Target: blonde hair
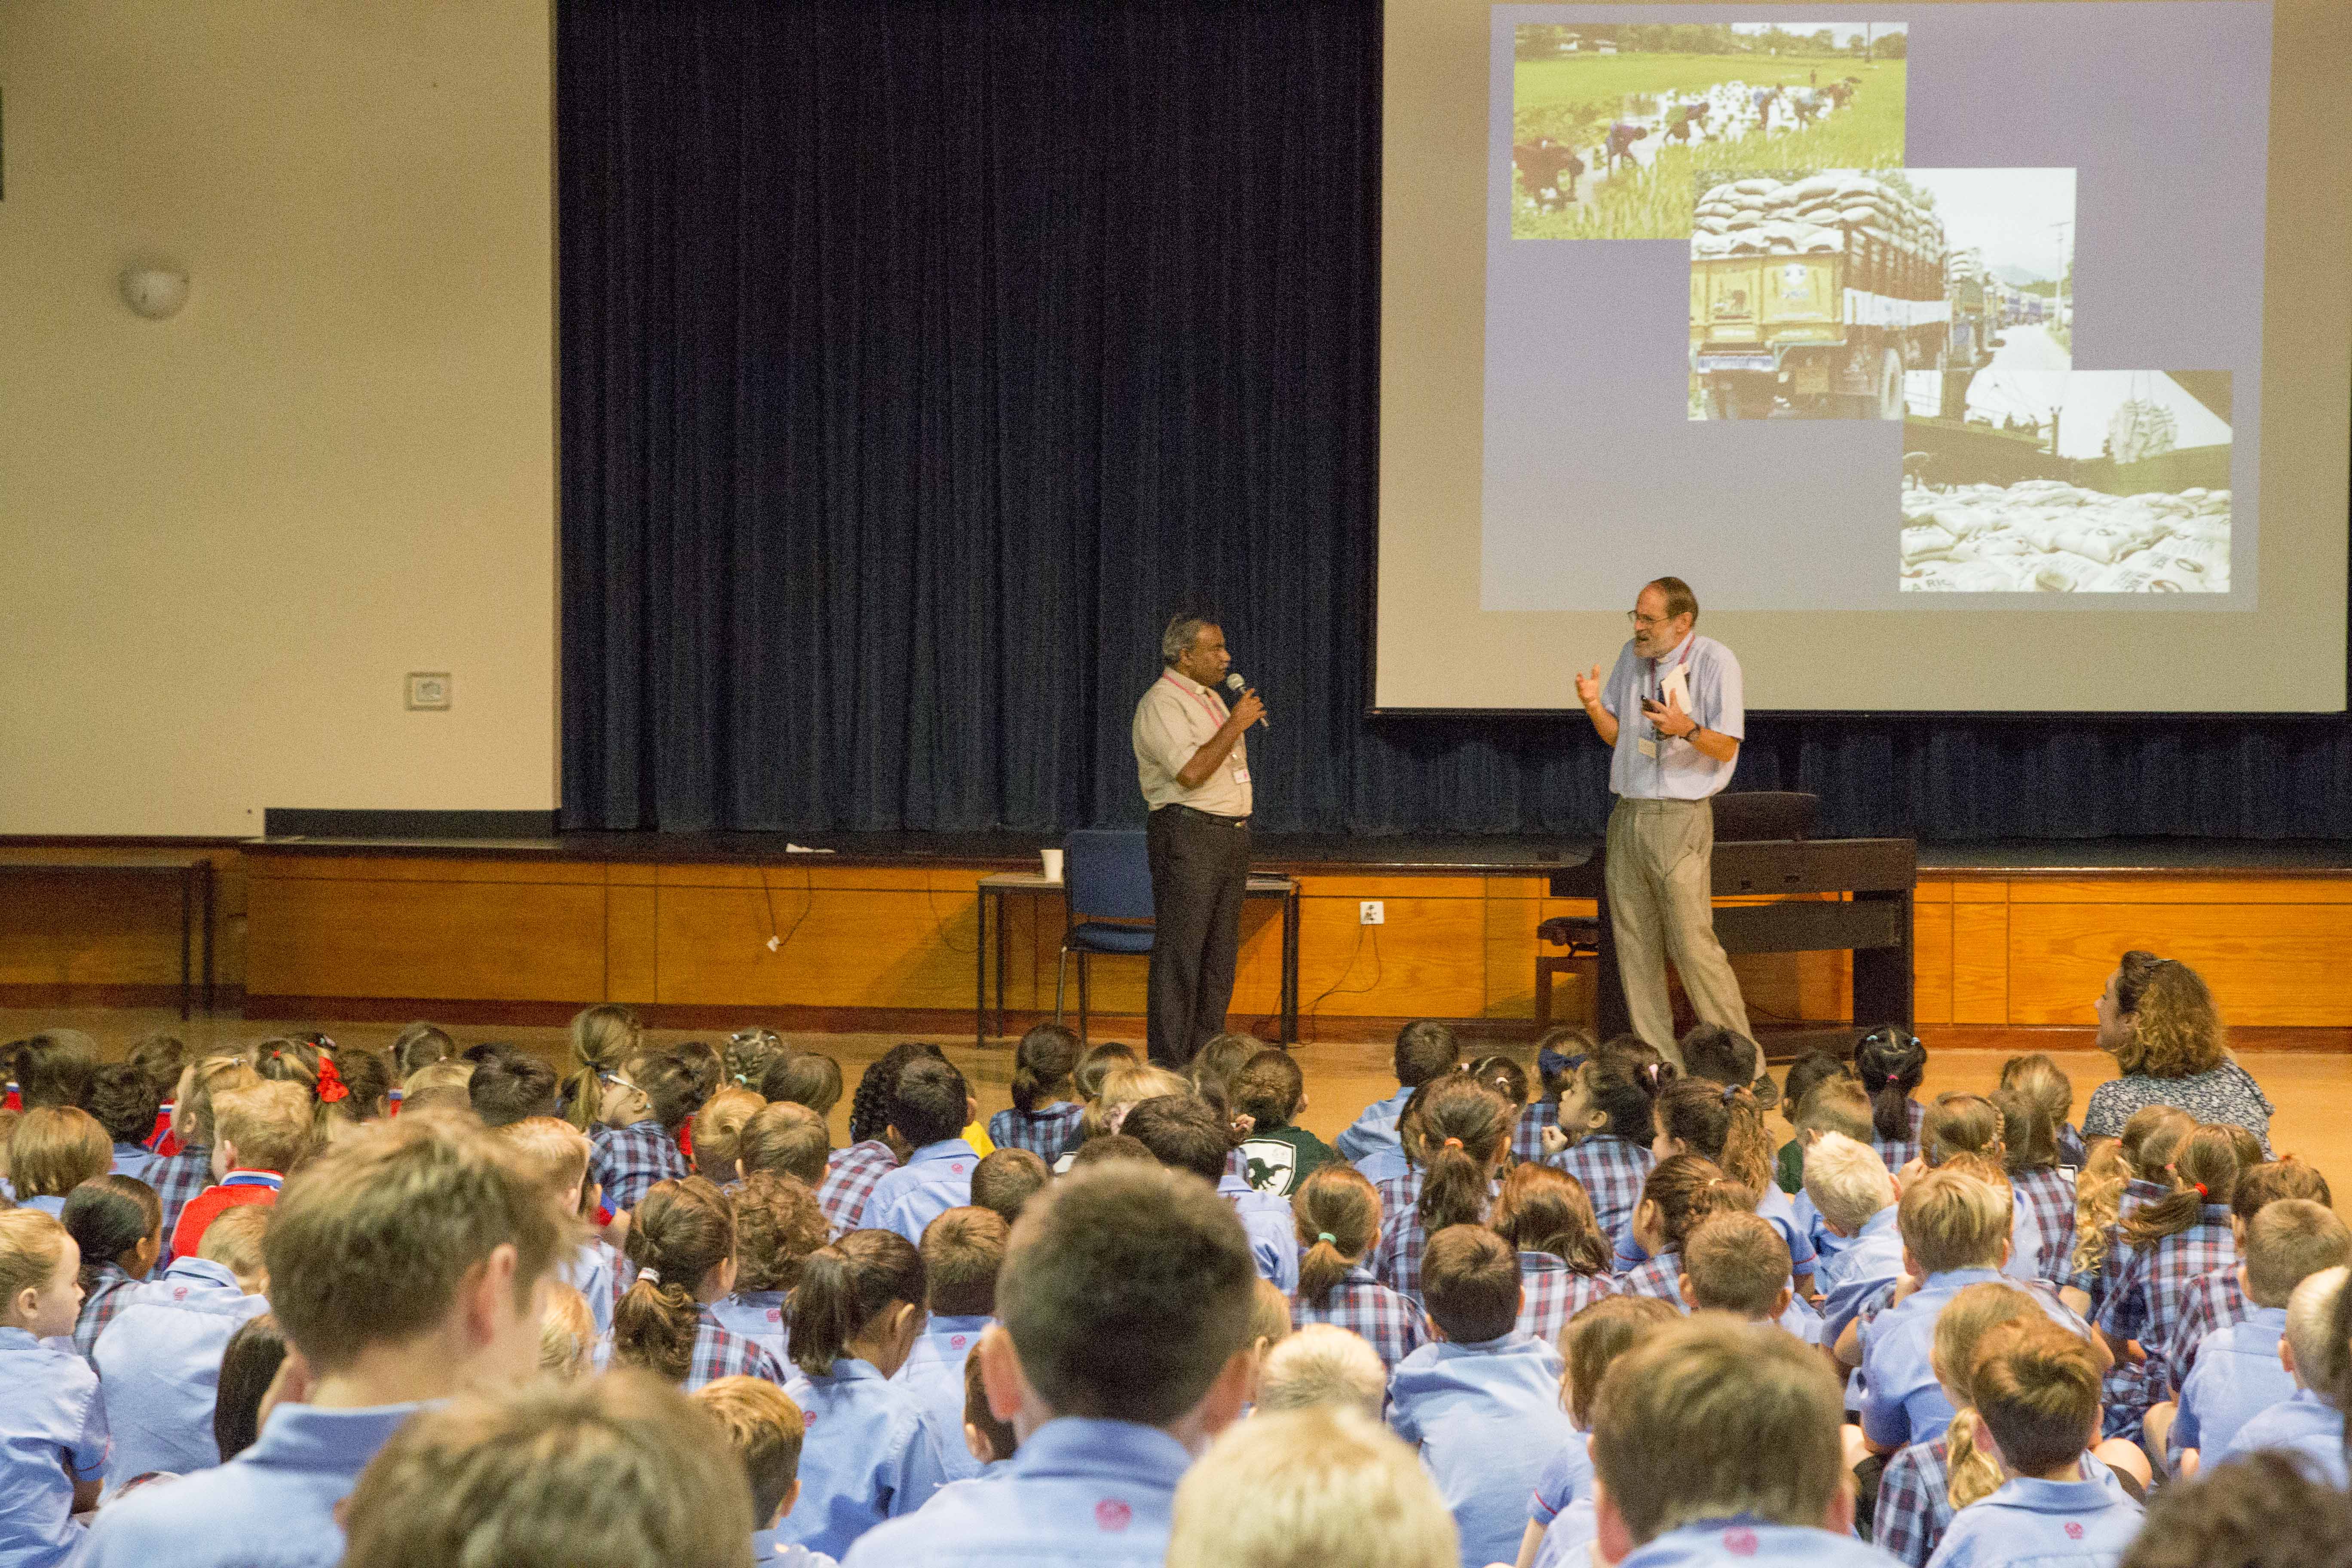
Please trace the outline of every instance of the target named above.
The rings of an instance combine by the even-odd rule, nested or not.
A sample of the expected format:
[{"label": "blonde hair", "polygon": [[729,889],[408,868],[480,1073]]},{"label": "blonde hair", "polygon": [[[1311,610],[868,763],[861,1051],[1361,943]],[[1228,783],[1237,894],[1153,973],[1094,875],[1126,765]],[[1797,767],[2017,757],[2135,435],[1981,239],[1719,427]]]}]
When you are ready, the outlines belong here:
[{"label": "blonde hair", "polygon": [[239,1163],[248,1168],[287,1173],[298,1166],[310,1149],[313,1129],[312,1102],[310,1091],[291,1081],[271,1080],[215,1097],[215,1142],[235,1145]]},{"label": "blonde hair", "polygon": [[583,1131],[594,1124],[602,1099],[598,1073],[615,1069],[640,1047],[643,1028],[632,1008],[615,1004],[601,1004],[583,1009],[571,1021],[567,1034],[572,1070],[564,1081],[569,1099],[566,1118]]},{"label": "blonde hair", "polygon": [[2176,1149],[2198,1125],[2194,1118],[2175,1107],[2150,1104],[2128,1118],[2116,1142],[2101,1143],[2090,1155],[2077,1180],[2077,1243],[2072,1267],[2078,1273],[2095,1272],[2102,1267],[2118,1231],[2122,1202],[2130,1180],[2168,1164]]},{"label": "blonde hair", "polygon": [[1353,1568],[1454,1568],[1460,1561],[1456,1528],[1444,1500],[1411,1448],[1357,1410],[1319,1406],[1269,1414],[1230,1426],[1187,1474],[1177,1489],[1166,1562],[1168,1568],[1321,1568],[1342,1562]]},{"label": "blonde hair", "polygon": [[530,1117],[495,1130],[493,1134],[511,1150],[519,1161],[551,1196],[561,1198],[585,1184],[593,1148],[588,1138],[567,1121],[552,1117]]},{"label": "blonde hair", "polygon": [[447,1058],[425,1064],[405,1079],[403,1084],[404,1100],[431,1092],[454,1089],[462,1095],[469,1089],[476,1064],[457,1058]]},{"label": "blonde hair", "polygon": [[0,1210],[0,1310],[25,1289],[44,1288],[58,1270],[70,1237],[63,1224],[42,1209],[27,1207]]},{"label": "blonde hair", "polygon": [[2298,1284],[2288,1300],[2284,1339],[2294,1358],[2296,1379],[2333,1406],[2344,1392],[2328,1386],[2333,1358],[2342,1353],[2341,1337],[2333,1328],[2339,1299],[2352,1270],[2341,1265],[2315,1272]]},{"label": "blonde hair", "polygon": [[248,1204],[222,1210],[205,1225],[196,1250],[199,1258],[223,1266],[242,1279],[254,1279],[266,1266],[266,1240],[272,1222],[274,1205]]},{"label": "blonde hair", "polygon": [[214,1104],[216,1096],[260,1084],[262,1079],[251,1062],[249,1049],[244,1052],[216,1052],[195,1063],[190,1073],[190,1088],[185,1105],[175,1108],[175,1118],[185,1123],[183,1142],[207,1148],[215,1141]]},{"label": "blonde hair", "polygon": [[1822,1134],[1836,1133],[1859,1142],[1869,1142],[1874,1131],[1870,1098],[1850,1076],[1823,1080],[1807,1092],[1794,1109],[1790,1121],[1797,1129]]},{"label": "blonde hair", "polygon": [[1330,1323],[1307,1323],[1276,1342],[1269,1352],[1261,1374],[1256,1409],[1266,1412],[1330,1406],[1357,1409],[1377,1421],[1383,1407],[1388,1373],[1377,1352],[1360,1335]]},{"label": "blonde hair", "polygon": [[2006,1059],[2000,1071],[1998,1087],[2021,1094],[2046,1113],[2053,1129],[2064,1126],[2071,1114],[2074,1097],[2071,1079],[2047,1054],[2032,1053]]},{"label": "blonde hair", "polygon": [[538,1366],[541,1373],[564,1382],[580,1378],[592,1369],[596,1331],[591,1309],[581,1290],[561,1280],[550,1280],[540,1321]]},{"label": "blonde hair", "polygon": [[1937,1314],[1930,1353],[1931,1371],[1957,1397],[1957,1412],[1947,1428],[1948,1496],[1955,1510],[1989,1497],[2003,1483],[2000,1467],[1993,1458],[1977,1447],[1974,1438],[1974,1387],[1972,1377],[1979,1344],[1995,1328],[2044,1317],[2041,1308],[2028,1292],[2004,1281],[1985,1281],[1967,1287],[1953,1297]]},{"label": "blonde hair", "polygon": [[805,1421],[800,1407],[782,1388],[763,1378],[739,1374],[714,1379],[690,1396],[720,1425],[744,1470],[751,1495],[755,1526],[766,1530],[795,1483],[805,1436]]},{"label": "blonde hair", "polygon": [[734,1163],[740,1152],[740,1140],[744,1126],[768,1103],[758,1092],[738,1087],[723,1087],[711,1095],[691,1117],[696,1173],[724,1183],[735,1180]]},{"label": "blonde hair", "polygon": [[1171,1070],[1150,1065],[1117,1066],[1104,1075],[1097,1100],[1107,1121],[1146,1100],[1166,1096],[1181,1096],[1192,1093],[1192,1086],[1182,1078]]},{"label": "blonde hair", "polygon": [[1280,1287],[1260,1277],[1255,1283],[1248,1330],[1250,1344],[1255,1345],[1263,1341],[1270,1350],[1288,1337],[1292,1331],[1292,1311],[1289,1299]]},{"label": "blonde hair", "polygon": [[2352,1261],[2352,1235],[2341,1218],[2322,1205],[2305,1199],[2281,1199],[2264,1205],[2244,1226],[2245,1295],[2258,1307],[2272,1308],[2285,1306],[2303,1279],[2326,1268]]},{"label": "blonde hair", "polygon": [[2011,1231],[2011,1200],[2009,1193],[1977,1175],[1948,1167],[1928,1172],[1904,1191],[1898,1204],[1898,1226],[1905,1246],[1924,1270],[1932,1275],[1961,1268],[1993,1266]]},{"label": "blonde hair", "polygon": [[44,1107],[26,1111],[8,1136],[10,1182],[20,1203],[36,1196],[65,1196],[82,1183],[108,1173],[112,1162],[112,1142],[103,1125],[87,1111],[75,1107]]},{"label": "blonde hair", "polygon": [[1849,1235],[1857,1233],[1870,1218],[1896,1202],[1895,1187],[1883,1160],[1874,1148],[1839,1132],[1822,1132],[1804,1152],[1803,1189],[1823,1217]]},{"label": "blonde hair", "polygon": [[1988,1097],[1966,1091],[1948,1091],[1938,1095],[1924,1114],[1921,1129],[1921,1151],[1930,1167],[1940,1166],[1961,1153],[1981,1154],[1998,1165],[2005,1163],[2004,1118]]}]

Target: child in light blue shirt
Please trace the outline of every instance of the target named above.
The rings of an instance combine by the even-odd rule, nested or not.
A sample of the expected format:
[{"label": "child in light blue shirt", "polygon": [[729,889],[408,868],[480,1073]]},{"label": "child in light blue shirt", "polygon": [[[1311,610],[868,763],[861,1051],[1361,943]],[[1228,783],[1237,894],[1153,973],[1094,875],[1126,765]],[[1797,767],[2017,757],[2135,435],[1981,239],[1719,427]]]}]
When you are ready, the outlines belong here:
[{"label": "child in light blue shirt", "polygon": [[732,1292],[709,1305],[711,1312],[724,1330],[765,1347],[781,1367],[789,1363],[791,1317],[787,1299],[806,1258],[828,1241],[829,1225],[810,1187],[796,1177],[764,1169],[754,1171],[730,1191],[736,1220],[738,1268]]},{"label": "child in light blue shirt", "polygon": [[108,1447],[106,1415],[97,1379],[82,1358],[57,1342],[73,1331],[80,1306],[79,1250],[61,1223],[37,1209],[0,1210],[0,1388],[7,1391],[0,1399],[0,1564],[9,1568],[60,1568],[77,1558],[86,1533],[71,1514],[96,1506]]},{"label": "child in light blue shirt", "polygon": [[2221,1456],[2232,1457],[2265,1448],[2294,1452],[2340,1490],[2347,1486],[2344,1412],[2307,1382],[2303,1367],[2327,1367],[2334,1349],[2330,1342],[2338,1296],[2346,1287],[2347,1269],[2340,1265],[2314,1274],[2296,1287],[2288,1303],[2285,1330],[2281,1343],[2282,1360],[2298,1385],[2294,1394],[2248,1419]]},{"label": "child in light blue shirt", "polygon": [[1460,1047],[1449,1026],[1422,1019],[1403,1026],[1396,1038],[1393,1060],[1399,1089],[1394,1094],[1370,1104],[1334,1142],[1338,1153],[1375,1182],[1407,1169],[1398,1129],[1400,1117],[1415,1089],[1429,1079],[1453,1068],[1460,1061]]},{"label": "child in light blue shirt", "polygon": [[1430,1479],[1406,1447],[1360,1409],[1327,1405],[1261,1415],[1230,1427],[1188,1473],[1178,1491],[1166,1568],[1273,1568],[1276,1564],[1385,1564],[1391,1568],[1431,1568],[1455,1561],[1457,1546],[1453,1521]]},{"label": "child in light blue shirt", "polygon": [[927,1295],[928,1317],[905,1362],[891,1379],[916,1397],[949,1480],[970,1479],[981,1474],[982,1463],[972,1456],[964,1437],[965,1365],[981,1335],[992,1321],[996,1286],[1009,1229],[1003,1219],[986,1209],[968,1206],[946,1211],[927,1227],[920,1248]]},{"label": "child in light blue shirt", "polygon": [[[1664,1298],[1640,1294],[1608,1297],[1580,1310],[1559,1335],[1556,1345],[1561,1356],[1560,1403],[1578,1436],[1555,1451],[1539,1472],[1528,1510],[1528,1522],[1517,1557],[1519,1562],[1559,1561],[1570,1549],[1591,1542],[1596,1528],[1591,1503],[1595,1474],[1588,1436],[1600,1383],[1612,1363],[1662,1327],[1680,1321],[1682,1313]],[[1570,1512],[1579,1512],[1575,1521],[1561,1522]]]},{"label": "child in light blue shirt", "polygon": [[789,1563],[789,1568],[835,1568],[835,1557],[780,1541],[779,1528],[796,1505],[801,1490],[797,1473],[806,1430],[802,1412],[783,1390],[763,1378],[739,1374],[718,1379],[693,1392],[692,1400],[719,1423],[744,1468],[752,1498],[752,1554],[760,1568]]},{"label": "child in light blue shirt", "polygon": [[911,1245],[919,1245],[925,1226],[947,1209],[970,1205],[971,1173],[980,1157],[961,1133],[978,1111],[961,1072],[941,1058],[925,1057],[908,1061],[899,1069],[887,1100],[890,1129],[913,1151],[902,1165],[883,1174],[877,1182],[864,1209],[862,1226],[895,1231]]},{"label": "child in light blue shirt", "polygon": [[105,1480],[110,1491],[132,1477],[151,1472],[186,1474],[221,1464],[212,1420],[223,1353],[238,1325],[268,1310],[264,1237],[272,1215],[269,1205],[247,1205],[224,1211],[205,1230],[195,1257],[174,1259],[163,1274],[124,1290],[112,1320],[97,1338],[91,1360],[105,1390],[113,1444]]},{"label": "child in light blue shirt", "polygon": [[1559,1403],[1560,1359],[1554,1349],[1516,1331],[1521,1289],[1516,1249],[1484,1226],[1456,1225],[1433,1235],[1423,1254],[1422,1285],[1425,1307],[1444,1341],[1421,1347],[1400,1363],[1391,1377],[1389,1424],[1406,1442],[1415,1445],[1456,1523],[1464,1568],[1515,1559],[1528,1522],[1528,1501],[1548,1460],[1580,1438]]},{"label": "child in light blue shirt", "polygon": [[779,1542],[840,1558],[875,1524],[919,1509],[945,1479],[942,1458],[916,1394],[888,1379],[904,1364],[924,1325],[924,1268],[915,1247],[892,1230],[855,1231],[806,1258],[793,1297],[791,1373],[785,1385],[811,1431],[799,1465],[804,1493],[793,1513],[777,1526]]}]

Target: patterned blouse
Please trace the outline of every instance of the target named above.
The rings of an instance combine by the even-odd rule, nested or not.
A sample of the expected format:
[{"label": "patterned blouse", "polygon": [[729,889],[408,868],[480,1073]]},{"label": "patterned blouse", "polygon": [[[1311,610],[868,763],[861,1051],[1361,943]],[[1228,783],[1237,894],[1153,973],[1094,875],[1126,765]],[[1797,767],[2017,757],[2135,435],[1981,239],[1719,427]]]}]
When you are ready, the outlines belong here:
[{"label": "patterned blouse", "polygon": [[2137,1073],[2101,1084],[2092,1092],[2084,1119],[2082,1136],[2086,1140],[2120,1137],[2126,1121],[2138,1110],[2152,1105],[2175,1106],[2204,1122],[2219,1122],[2246,1128],[2260,1140],[2266,1159],[2272,1154],[2267,1131],[2273,1108],[2250,1073],[2233,1060],[2226,1059],[2208,1072],[2172,1079]]}]

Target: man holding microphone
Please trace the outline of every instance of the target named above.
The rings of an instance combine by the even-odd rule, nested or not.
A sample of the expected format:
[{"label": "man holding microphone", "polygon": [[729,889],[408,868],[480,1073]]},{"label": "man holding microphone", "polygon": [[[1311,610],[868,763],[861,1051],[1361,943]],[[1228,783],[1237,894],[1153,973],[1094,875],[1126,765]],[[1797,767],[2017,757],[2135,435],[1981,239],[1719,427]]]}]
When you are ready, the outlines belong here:
[{"label": "man holding microphone", "polygon": [[1608,826],[1604,870],[1619,971],[1633,1032],[1680,1066],[1664,965],[1670,957],[1699,1018],[1748,1035],[1748,1025],[1738,981],[1713,931],[1711,901],[1712,797],[1730,783],[1744,730],[1743,680],[1738,661],[1725,646],[1693,631],[1699,608],[1689,586],[1675,577],[1662,577],[1643,586],[1629,616],[1634,629],[1604,684],[1598,665],[1575,678],[1579,699],[1600,737],[1613,748],[1610,788],[1618,797]]},{"label": "man holding microphone", "polygon": [[1223,1032],[1235,977],[1241,908],[1247,887],[1253,792],[1244,732],[1265,712],[1254,690],[1244,690],[1229,709],[1217,689],[1232,662],[1220,626],[1199,617],[1179,616],[1163,631],[1163,672],[1138,702],[1131,731],[1141,790],[1150,809],[1147,839],[1155,921],[1148,983],[1147,1050],[1152,1063],[1181,1069],[1206,1040]]}]

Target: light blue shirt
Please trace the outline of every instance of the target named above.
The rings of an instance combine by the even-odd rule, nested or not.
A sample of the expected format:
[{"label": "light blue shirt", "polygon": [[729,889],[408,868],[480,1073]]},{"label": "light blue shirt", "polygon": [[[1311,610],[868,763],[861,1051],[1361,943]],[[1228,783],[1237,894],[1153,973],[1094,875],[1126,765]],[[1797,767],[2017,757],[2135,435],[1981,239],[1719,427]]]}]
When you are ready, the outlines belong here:
[{"label": "light blue shirt", "polygon": [[[2006,1279],[1997,1269],[1957,1269],[1930,1275],[1917,1291],[1868,1322],[1861,1332],[1862,1373],[1866,1390],[1860,1413],[1864,1435],[1880,1447],[1897,1447],[1944,1430],[1955,1413],[1941,1389],[1930,1362],[1935,1322],[1946,1304],[1969,1285]],[[2082,1321],[2039,1290],[2025,1291],[2053,1321],[2087,1339]]]},{"label": "light blue shirt", "polygon": [[1399,1363],[1390,1381],[1389,1423],[1402,1439],[1415,1446],[1456,1523],[1464,1568],[1514,1562],[1528,1520],[1529,1501],[1545,1464],[1561,1448],[1581,1439],[1559,1404],[1560,1358],[1549,1345],[1516,1331],[1495,1340],[1466,1343],[1437,1342],[1423,1346]]},{"label": "light blue shirt", "polygon": [[[1620,721],[1611,768],[1610,790],[1623,798],[1697,800],[1710,797],[1729,784],[1737,762],[1717,763],[1685,739],[1664,739],[1641,711],[1643,698],[1655,697],[1665,676],[1680,666],[1691,690],[1688,710],[1702,728],[1737,740],[1744,738],[1743,681],[1738,662],[1723,645],[1694,632],[1663,658],[1653,661],[1637,654],[1630,638],[1623,646],[1602,689],[1601,707]],[[1640,748],[1644,741],[1655,746],[1657,756],[1643,756]]]},{"label": "light blue shirt", "polygon": [[24,1200],[21,1206],[43,1212],[54,1218],[61,1218],[66,1199],[64,1195],[51,1194],[38,1194]]},{"label": "light blue shirt", "polygon": [[115,1142],[112,1146],[112,1159],[110,1173],[145,1181],[148,1168],[155,1157],[150,1150],[138,1143]]},{"label": "light blue shirt", "polygon": [[222,1463],[212,1426],[222,1355],[237,1326],[268,1310],[266,1298],[243,1293],[232,1270],[221,1264],[193,1257],[174,1260],[162,1275],[122,1290],[119,1310],[95,1342],[91,1361],[103,1384],[113,1445],[105,1477],[110,1491],[129,1479],[152,1470],[185,1474]]},{"label": "light blue shirt", "polygon": [[1528,1511],[1529,1522],[1547,1526],[1577,1499],[1591,1497],[1595,1469],[1590,1456],[1590,1435],[1578,1432],[1574,1440],[1552,1451],[1538,1476]]},{"label": "light blue shirt", "polygon": [[2104,1479],[2068,1482],[2021,1478],[2008,1480],[1991,1495],[1957,1512],[1929,1561],[1929,1568],[1976,1568],[2014,1563],[2042,1563],[2055,1568],[2114,1568],[2131,1543],[2142,1522],[2143,1508],[2124,1491],[2109,1472]]},{"label": "light blue shirt", "polygon": [[612,1332],[614,1300],[614,1275],[618,1255],[610,1245],[593,1237],[582,1245],[571,1258],[560,1264],[555,1271],[557,1278],[579,1290],[586,1301],[599,1341],[608,1340]]},{"label": "light blue shirt", "polygon": [[[2347,1487],[2347,1468],[2343,1447],[2345,1417],[2306,1387],[2247,1420],[2220,1458],[2263,1449],[2278,1449],[2300,1455],[2315,1462],[2317,1472],[2340,1490]],[[2204,1465],[2209,1468],[2218,1457],[2209,1451],[2204,1454]]]},{"label": "light blue shirt", "polygon": [[798,1476],[803,1489],[793,1512],[777,1527],[777,1539],[839,1558],[860,1538],[881,1521],[910,1513],[926,1502],[944,1479],[941,1459],[914,1394],[886,1380],[876,1367],[861,1359],[841,1358],[823,1379],[794,1367],[784,1389],[799,1406],[807,1427]]},{"label": "light blue shirt", "polygon": [[1859,1310],[1879,1291],[1901,1278],[1905,1272],[1897,1208],[1892,1204],[1865,1221],[1860,1232],[1823,1265],[1814,1282],[1825,1297],[1820,1310],[1824,1344],[1832,1346]]},{"label": "light blue shirt", "polygon": [[728,1297],[709,1304],[709,1310],[722,1327],[738,1336],[754,1341],[768,1350],[781,1364],[789,1364],[789,1316],[784,1291],[740,1291]]},{"label": "light blue shirt", "polygon": [[2296,1391],[2294,1380],[2280,1362],[2279,1348],[2285,1323],[2285,1309],[2254,1307],[2244,1320],[2210,1332],[2199,1342],[2195,1363],[2179,1394],[2178,1417],[2168,1442],[2174,1455],[2189,1449],[2224,1451],[2251,1418],[2275,1405],[2292,1399]]},{"label": "light blue shirt", "polygon": [[796,1543],[788,1544],[778,1541],[775,1531],[755,1531],[752,1537],[753,1558],[757,1568],[837,1568],[836,1559],[824,1553],[813,1552]]},{"label": "light blue shirt", "polygon": [[1834,1258],[1852,1246],[1853,1238],[1840,1237],[1832,1232],[1809,1194],[1801,1190],[1790,1196],[1791,1209],[1814,1249],[1817,1260],[1816,1285],[1821,1285],[1821,1278]]},{"label": "light blue shirt", "polygon": [[1598,1540],[1597,1503],[1591,1497],[1583,1497],[1567,1505],[1545,1528],[1533,1560],[1533,1568],[1591,1568],[1591,1549]]},{"label": "light blue shirt", "polygon": [[894,1230],[919,1247],[929,1223],[948,1209],[970,1205],[971,1172],[979,1158],[965,1139],[960,1136],[917,1148],[904,1164],[881,1175],[871,1192],[862,1218],[862,1227]]},{"label": "light blue shirt", "polygon": [[990,1468],[986,1479],[945,1489],[918,1518],[893,1520],[865,1535],[842,1568],[1159,1568],[1167,1554],[1174,1491],[1192,1458],[1176,1439],[1156,1428],[1118,1421],[1062,1417],[1035,1430],[1012,1458]]},{"label": "light blue shirt", "polygon": [[1817,1257],[1810,1235],[1799,1218],[1789,1196],[1774,1184],[1769,1183],[1754,1212],[1773,1225],[1780,1234],[1790,1251],[1792,1275],[1811,1275],[1816,1271]]},{"label": "light blue shirt", "polygon": [[1401,1163],[1403,1158],[1397,1127],[1403,1109],[1414,1090],[1402,1088],[1397,1092],[1367,1107],[1354,1122],[1339,1135],[1334,1146],[1340,1156],[1362,1170],[1365,1158],[1382,1153],[1392,1155]]},{"label": "light blue shirt", "polygon": [[929,1319],[905,1363],[891,1380],[914,1395],[919,1403],[948,1480],[975,1479],[983,1469],[963,1439],[966,1363],[981,1334],[993,1320],[985,1315],[936,1317]]},{"label": "light blue shirt", "polygon": [[1697,1568],[1701,1565],[1720,1565],[1724,1568],[1895,1568],[1899,1561],[1873,1545],[1822,1529],[1767,1523],[1747,1515],[1723,1520],[1697,1521],[1662,1534],[1627,1555],[1616,1568]]},{"label": "light blue shirt", "polygon": [[0,1327],[0,1568],[59,1568],[75,1560],[85,1541],[85,1530],[70,1519],[76,1482],[98,1479],[104,1468],[108,1447],[106,1414],[95,1374],[79,1354],[37,1341],[28,1331]]},{"label": "light blue shirt", "polygon": [[215,1469],[131,1492],[99,1513],[83,1568],[332,1568],[342,1557],[346,1542],[334,1508],[350,1493],[365,1465],[419,1405],[409,1404],[368,1408],[324,1410],[302,1404],[278,1405],[253,1447]]},{"label": "light blue shirt", "polygon": [[1250,1240],[1254,1263],[1257,1273],[1295,1299],[1298,1287],[1299,1249],[1293,1210],[1287,1199],[1250,1188],[1244,1179],[1229,1172],[1219,1180],[1218,1193],[1232,1202]]}]

